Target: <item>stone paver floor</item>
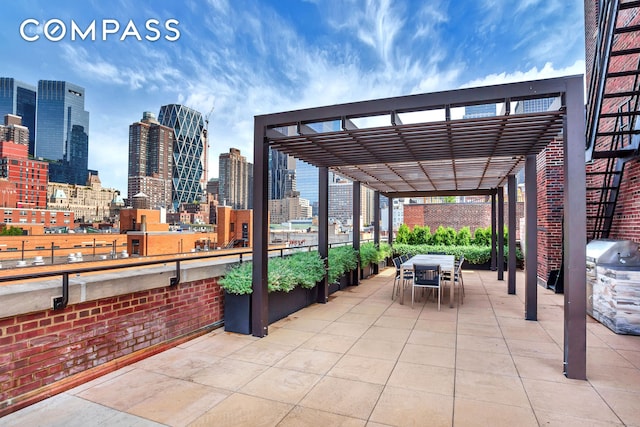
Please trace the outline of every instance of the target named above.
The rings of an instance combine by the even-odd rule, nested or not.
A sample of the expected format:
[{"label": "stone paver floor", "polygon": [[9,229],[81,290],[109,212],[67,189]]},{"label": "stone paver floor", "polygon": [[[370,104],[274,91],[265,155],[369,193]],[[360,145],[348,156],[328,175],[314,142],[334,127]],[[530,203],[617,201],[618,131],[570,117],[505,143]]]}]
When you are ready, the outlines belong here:
[{"label": "stone paver floor", "polygon": [[587,338],[588,381],[570,380],[562,375],[563,345],[563,296],[538,287],[538,322],[524,321],[523,291],[524,273],[518,272],[518,295],[506,295],[506,282],[498,282],[494,271],[464,271],[465,303],[450,310],[445,302],[439,312],[433,299],[420,301],[412,310],[410,300],[404,305],[390,299],[394,272],[390,267],[359,285],[333,294],[328,305],[314,305],[269,326],[269,335],[263,339],[224,332],[220,329],[1,418],[2,426],[323,426],[640,426],[640,337],[617,335],[588,317]]}]

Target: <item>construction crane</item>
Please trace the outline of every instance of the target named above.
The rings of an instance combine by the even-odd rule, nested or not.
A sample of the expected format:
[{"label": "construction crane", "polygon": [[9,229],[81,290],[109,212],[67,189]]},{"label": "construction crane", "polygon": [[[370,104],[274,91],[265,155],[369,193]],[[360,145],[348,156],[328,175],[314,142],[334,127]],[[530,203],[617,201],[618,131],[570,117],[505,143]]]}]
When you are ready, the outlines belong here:
[{"label": "construction crane", "polygon": [[206,187],[208,180],[208,154],[210,146],[209,143],[208,129],[209,125],[209,118],[213,112],[215,107],[214,108],[213,104],[210,110],[204,117],[205,123],[205,148],[204,159],[203,188],[206,194]]}]

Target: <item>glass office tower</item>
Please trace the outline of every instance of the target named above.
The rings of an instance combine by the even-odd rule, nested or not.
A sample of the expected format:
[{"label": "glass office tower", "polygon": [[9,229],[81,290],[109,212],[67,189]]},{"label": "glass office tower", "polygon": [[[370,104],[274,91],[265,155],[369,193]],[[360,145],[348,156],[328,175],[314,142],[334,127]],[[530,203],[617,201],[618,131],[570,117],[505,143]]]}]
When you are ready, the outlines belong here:
[{"label": "glass office tower", "polygon": [[14,78],[0,77],[0,119],[7,114],[19,115],[22,119],[22,125],[29,129],[29,154],[34,155],[36,127],[36,87],[16,80]]},{"label": "glass office tower", "polygon": [[84,108],[84,88],[64,81],[39,80],[38,84],[37,101],[36,134],[34,155],[50,162],[50,181],[71,184],[86,185],[88,177],[88,146],[89,114]]},{"label": "glass office tower", "polygon": [[201,113],[182,105],[176,104],[170,104],[161,107],[158,120],[161,124],[174,130],[173,164],[173,179],[172,203],[176,212],[182,203],[190,203],[202,201],[204,190],[201,185],[204,172],[205,149],[206,145],[203,118]]}]

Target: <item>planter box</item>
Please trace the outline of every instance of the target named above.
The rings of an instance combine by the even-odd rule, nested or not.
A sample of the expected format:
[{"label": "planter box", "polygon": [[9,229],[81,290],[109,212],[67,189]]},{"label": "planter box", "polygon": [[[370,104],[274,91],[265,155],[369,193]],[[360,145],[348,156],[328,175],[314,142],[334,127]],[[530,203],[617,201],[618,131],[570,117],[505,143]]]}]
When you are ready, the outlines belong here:
[{"label": "planter box", "polygon": [[246,334],[251,334],[251,294],[240,295],[234,294],[230,294],[225,291],[224,296],[224,321],[225,331]]},{"label": "planter box", "polygon": [[339,277],[338,281],[335,283],[330,283],[329,286],[329,294],[335,293],[339,290],[345,289],[348,286],[350,286],[351,278],[351,272],[349,272]]},{"label": "planter box", "polygon": [[[318,289],[316,285],[313,289],[305,289],[298,286],[289,292],[274,292],[268,294],[268,323],[270,324],[287,316],[303,308],[316,302],[318,294]],[[251,294],[240,295],[228,294],[225,290],[224,311],[224,317],[225,331],[246,334],[251,334]]]},{"label": "planter box", "polygon": [[[473,270],[491,270],[491,263],[492,262],[488,261],[482,264],[470,264],[466,259],[462,265],[462,269]],[[516,269],[524,269],[524,262],[516,260]],[[504,271],[508,271],[508,266],[505,262]]]},{"label": "planter box", "polygon": [[362,267],[361,272],[361,276],[360,274],[361,279],[365,279],[372,275],[373,273],[373,266],[370,264],[365,267]]}]

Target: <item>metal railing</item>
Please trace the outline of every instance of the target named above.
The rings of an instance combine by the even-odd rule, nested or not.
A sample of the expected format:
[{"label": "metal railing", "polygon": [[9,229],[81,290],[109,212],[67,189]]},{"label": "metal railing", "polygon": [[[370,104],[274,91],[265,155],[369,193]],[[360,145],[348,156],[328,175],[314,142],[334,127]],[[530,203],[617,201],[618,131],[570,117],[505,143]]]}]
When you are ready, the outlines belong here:
[{"label": "metal railing", "polygon": [[[91,267],[59,268],[54,271],[31,271],[27,273],[0,277],[0,284],[53,277],[62,277],[62,296],[54,298],[53,309],[58,310],[63,309],[67,306],[69,299],[69,277],[78,276],[84,273],[92,273],[125,269],[139,267],[146,267],[175,263],[175,275],[170,277],[169,286],[177,286],[180,282],[180,272],[181,262],[237,257],[237,262],[242,263],[247,260],[247,255],[251,255],[251,248],[228,252],[216,251],[202,255],[195,255],[191,253],[180,254],[178,258],[175,253],[164,258],[140,261],[133,261],[129,259],[118,264],[100,265],[92,265]],[[318,245],[311,245],[292,247],[281,247],[268,249],[269,256],[283,257],[297,252],[314,250]],[[329,247],[345,246],[353,242],[329,243]],[[23,267],[30,270],[37,270],[41,266]],[[367,239],[360,242],[372,241]],[[74,265],[82,264],[79,262]]]}]

